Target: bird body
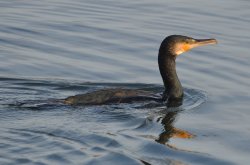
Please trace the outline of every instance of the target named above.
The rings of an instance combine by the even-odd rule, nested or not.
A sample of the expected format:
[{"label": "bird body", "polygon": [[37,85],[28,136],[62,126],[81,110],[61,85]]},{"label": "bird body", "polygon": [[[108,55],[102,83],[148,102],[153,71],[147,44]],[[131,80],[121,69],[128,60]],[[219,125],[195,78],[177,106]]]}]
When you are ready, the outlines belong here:
[{"label": "bird body", "polygon": [[160,98],[152,92],[140,90],[130,89],[114,88],[116,89],[104,89],[84,94],[81,94],[69,97],[64,100],[64,103],[72,105],[96,105],[105,104],[124,103],[129,103],[137,101],[146,101],[153,100],[158,102],[162,100]]},{"label": "bird body", "polygon": [[159,49],[158,58],[158,63],[161,76],[162,77],[165,89],[163,92],[162,96],[156,96],[154,93],[146,91],[130,89],[105,89],[84,94],[73,96],[67,97],[69,98],[64,99],[64,103],[72,105],[98,105],[102,104],[123,103],[128,103],[140,101],[151,101],[149,100],[165,102],[170,106],[177,106],[181,105],[183,97],[183,91],[181,83],[177,75],[176,68],[176,58],[181,54],[193,48],[205,45],[211,44],[215,44],[218,42],[214,39],[192,39],[194,38],[178,35],[172,35],[167,37],[163,40]]}]

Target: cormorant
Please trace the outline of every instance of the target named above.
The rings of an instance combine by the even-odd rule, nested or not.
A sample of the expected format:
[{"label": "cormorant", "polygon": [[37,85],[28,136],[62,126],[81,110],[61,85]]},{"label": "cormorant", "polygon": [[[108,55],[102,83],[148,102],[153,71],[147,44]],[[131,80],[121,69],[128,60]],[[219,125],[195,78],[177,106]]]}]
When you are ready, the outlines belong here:
[{"label": "cormorant", "polygon": [[121,88],[113,89],[105,89],[84,94],[74,95],[76,96],[71,96],[63,100],[65,104],[76,105],[96,105],[118,103],[127,103],[139,101],[144,101],[153,100],[159,102],[166,102],[168,106],[178,106],[182,104],[183,96],[183,91],[182,86],[178,78],[176,71],[176,63],[175,61],[177,56],[193,48],[205,45],[211,44],[215,44],[218,42],[214,39],[195,39],[190,37],[178,35],[172,35],[165,38],[162,42],[159,49],[158,58],[158,62],[160,73],[162,77],[165,89],[162,96],[156,95],[152,92],[139,90],[129,89],[119,89]]}]

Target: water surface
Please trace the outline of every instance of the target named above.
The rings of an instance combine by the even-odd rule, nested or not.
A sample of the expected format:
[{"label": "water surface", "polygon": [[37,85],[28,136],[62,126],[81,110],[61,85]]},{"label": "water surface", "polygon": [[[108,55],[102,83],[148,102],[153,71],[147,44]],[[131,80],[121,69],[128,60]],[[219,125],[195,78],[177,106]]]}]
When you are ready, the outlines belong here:
[{"label": "water surface", "polygon": [[[210,165],[219,164],[248,164],[250,149],[250,124],[249,120],[250,78],[249,32],[250,22],[250,3],[244,0],[212,1],[203,1],[195,0],[188,2],[181,0],[171,0],[167,2],[159,0],[153,1],[146,0],[117,2],[112,0],[98,1],[70,0],[12,1],[0,1],[0,102],[0,164],[136,164],[206,164]],[[172,34],[178,34],[190,36],[197,38],[215,38],[219,41],[219,45],[198,48],[182,55],[177,60],[177,68],[180,79],[185,90],[185,101],[182,107],[175,109],[167,109],[163,107],[153,108],[139,108],[137,104],[130,105],[126,104],[118,105],[79,107],[74,107],[46,102],[52,99],[60,99],[77,94],[109,87],[120,87],[161,91],[163,87],[157,64],[157,56],[159,45],[164,38]],[[194,136],[185,139],[170,136],[175,128],[187,131]]]}]

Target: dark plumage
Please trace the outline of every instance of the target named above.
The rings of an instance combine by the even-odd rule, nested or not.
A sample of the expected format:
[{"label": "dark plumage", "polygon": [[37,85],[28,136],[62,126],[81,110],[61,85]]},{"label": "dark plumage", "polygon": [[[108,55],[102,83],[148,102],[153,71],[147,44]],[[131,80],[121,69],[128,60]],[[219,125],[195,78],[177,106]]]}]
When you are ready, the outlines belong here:
[{"label": "dark plumage", "polygon": [[64,100],[64,103],[72,105],[98,105],[102,104],[123,103],[129,103],[139,101],[151,101],[149,100],[160,102],[166,102],[170,106],[177,106],[181,105],[183,97],[183,90],[180,82],[177,75],[176,70],[176,63],[175,61],[177,56],[195,47],[210,44],[214,44],[218,42],[214,39],[206,39],[200,40],[189,37],[178,35],[173,35],[165,38],[162,42],[159,50],[158,59],[159,68],[164,84],[165,90],[163,93],[162,97],[160,97],[151,92],[139,90],[129,89],[105,89],[88,93],[69,97]]},{"label": "dark plumage", "polygon": [[78,105],[98,105],[102,104],[121,103],[130,103],[136,101],[146,101],[153,100],[158,102],[162,100],[151,92],[147,91],[128,89],[124,89],[118,88],[116,89],[105,89],[92,92],[84,94],[77,95],[75,96],[70,96],[63,101],[67,104]]}]

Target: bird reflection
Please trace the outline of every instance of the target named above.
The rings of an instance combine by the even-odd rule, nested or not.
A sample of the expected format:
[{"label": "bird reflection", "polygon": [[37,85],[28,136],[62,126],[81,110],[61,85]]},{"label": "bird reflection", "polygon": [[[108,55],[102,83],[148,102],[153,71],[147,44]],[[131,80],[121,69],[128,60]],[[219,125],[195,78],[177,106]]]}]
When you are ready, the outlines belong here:
[{"label": "bird reflection", "polygon": [[160,134],[158,139],[155,141],[162,144],[166,144],[169,140],[171,138],[183,138],[181,139],[193,138],[194,136],[194,135],[184,130],[179,129],[174,127],[173,125],[177,116],[180,111],[181,110],[177,111],[168,111],[165,115],[163,119],[162,118],[161,123],[164,127],[164,131]]}]

